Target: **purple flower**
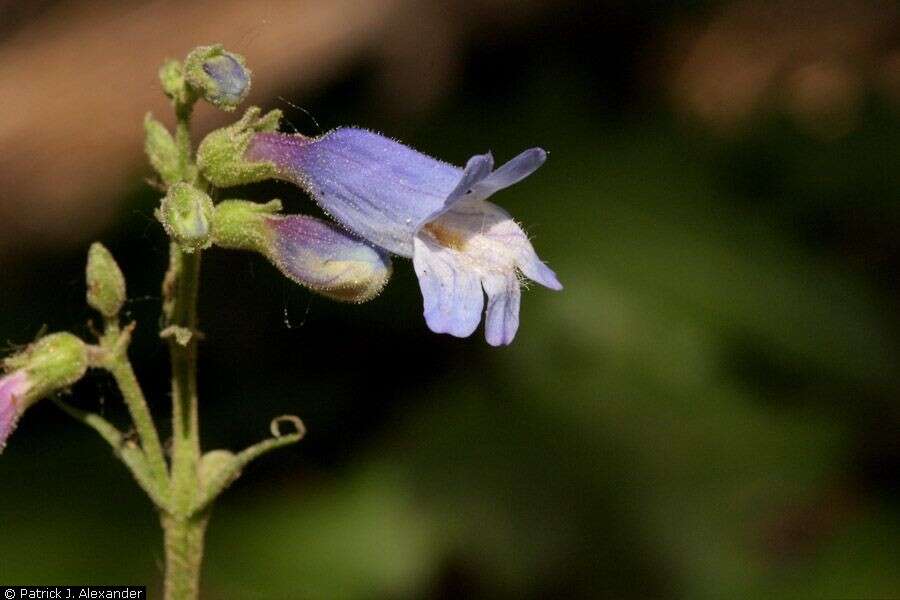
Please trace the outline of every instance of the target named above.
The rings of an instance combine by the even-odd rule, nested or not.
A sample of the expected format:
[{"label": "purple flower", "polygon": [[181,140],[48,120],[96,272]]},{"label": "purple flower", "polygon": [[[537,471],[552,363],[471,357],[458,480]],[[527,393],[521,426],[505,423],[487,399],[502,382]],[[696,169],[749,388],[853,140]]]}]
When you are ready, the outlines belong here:
[{"label": "purple flower", "polygon": [[21,413],[24,409],[24,395],[32,388],[25,370],[18,370],[0,378],[0,453],[2,453],[7,440],[15,428]]},{"label": "purple flower", "polygon": [[494,171],[491,154],[473,156],[463,170],[427,156],[397,142],[366,130],[343,128],[315,138],[275,133],[255,134],[244,157],[249,161],[274,163],[280,177],[305,188],[326,212],[352,231],[376,245],[401,256],[412,258],[424,300],[424,315],[430,330],[467,338],[479,325],[487,294],[485,325],[486,340],[493,346],[510,344],[519,326],[520,274],[553,290],[563,289],[552,270],[539,259],[525,233],[505,211],[485,199],[525,178],[543,164],[547,154],[540,148],[529,149]]}]

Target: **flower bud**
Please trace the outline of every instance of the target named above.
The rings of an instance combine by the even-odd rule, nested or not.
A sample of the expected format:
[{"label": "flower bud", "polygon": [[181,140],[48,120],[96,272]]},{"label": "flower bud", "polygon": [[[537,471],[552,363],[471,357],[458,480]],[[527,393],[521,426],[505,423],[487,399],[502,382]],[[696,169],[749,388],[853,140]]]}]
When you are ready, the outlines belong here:
[{"label": "flower bud", "polygon": [[186,87],[184,78],[183,69],[181,62],[176,60],[167,60],[160,68],[158,74],[160,83],[165,94],[170,98],[177,103],[186,103],[193,100],[189,91]]},{"label": "flower bud", "polygon": [[163,199],[157,215],[169,236],[187,252],[209,247],[210,243],[210,223],[214,210],[213,202],[208,195],[189,184],[181,182],[170,187],[167,194]]},{"label": "flower bud", "polygon": [[250,90],[251,75],[242,56],[227,51],[220,45],[198,47],[189,53],[184,64],[184,77],[188,84],[201,96],[210,103],[225,111],[234,110],[244,99]]},{"label": "flower bud", "polygon": [[86,271],[87,289],[87,301],[90,306],[109,319],[117,316],[126,298],[126,285],[122,272],[110,252],[101,243],[93,243],[89,251]]},{"label": "flower bud", "polygon": [[216,208],[213,231],[213,242],[222,247],[255,251],[264,255],[288,278],[325,296],[340,301],[362,303],[377,296],[390,278],[392,268],[389,255],[354,236],[324,221],[304,215],[283,216],[276,214],[280,209],[280,202],[276,201],[263,205],[237,200],[221,202]]},{"label": "flower bud", "polygon": [[179,154],[174,138],[164,125],[155,119],[148,113],[145,117],[144,123],[145,133],[145,151],[152,165],[164,183],[170,185],[180,180],[182,175],[181,170]]},{"label": "flower bud", "polygon": [[245,159],[244,154],[250,144],[253,135],[259,132],[273,132],[277,130],[282,114],[280,110],[274,110],[262,116],[259,108],[251,106],[240,120],[230,126],[213,131],[201,142],[197,152],[197,164],[202,174],[209,182],[218,187],[228,187],[258,182],[275,177],[277,173],[274,163],[261,161],[256,162]]},{"label": "flower bud", "polygon": [[84,375],[88,365],[87,345],[73,334],[63,332],[46,336],[33,344],[21,353],[8,358],[4,365],[11,371],[0,379],[0,452],[19,419],[27,408],[50,393],[74,384]]}]

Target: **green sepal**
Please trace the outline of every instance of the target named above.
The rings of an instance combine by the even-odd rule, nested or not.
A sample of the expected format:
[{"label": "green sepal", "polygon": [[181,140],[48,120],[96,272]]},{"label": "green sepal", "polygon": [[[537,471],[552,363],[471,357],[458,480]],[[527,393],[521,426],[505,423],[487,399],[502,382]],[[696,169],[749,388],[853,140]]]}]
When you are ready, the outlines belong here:
[{"label": "green sepal", "polygon": [[224,248],[255,251],[268,256],[270,243],[269,236],[269,231],[264,225],[265,219],[280,212],[282,208],[281,201],[276,199],[263,204],[242,200],[225,200],[216,205],[213,217],[212,238],[213,243]]},{"label": "green sepal", "polygon": [[88,346],[76,336],[66,331],[45,336],[27,347],[24,351],[5,360],[4,365],[7,370],[26,370],[30,385],[20,412],[38,400],[55,391],[68,387],[83,377],[89,365]]},{"label": "green sepal", "polygon": [[280,110],[273,110],[263,115],[259,107],[250,107],[239,121],[227,127],[216,130],[207,135],[200,145],[197,152],[197,164],[202,174],[209,182],[218,187],[229,187],[262,181],[277,177],[277,167],[272,162],[248,162],[244,157],[253,135],[257,133],[277,131],[282,114]]},{"label": "green sepal", "polygon": [[86,295],[88,304],[107,318],[113,318],[118,315],[126,299],[126,283],[123,275],[113,256],[101,243],[95,242],[89,249],[86,271],[87,290]]}]

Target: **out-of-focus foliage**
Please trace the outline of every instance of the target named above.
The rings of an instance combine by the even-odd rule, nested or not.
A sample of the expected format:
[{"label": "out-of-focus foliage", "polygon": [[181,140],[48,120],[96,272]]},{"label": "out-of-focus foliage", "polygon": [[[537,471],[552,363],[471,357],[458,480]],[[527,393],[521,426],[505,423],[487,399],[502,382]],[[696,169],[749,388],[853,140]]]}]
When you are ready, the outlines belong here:
[{"label": "out-of-focus foliage", "polygon": [[[210,598],[633,597],[890,597],[900,588],[900,529],[896,282],[900,271],[897,157],[900,153],[900,117],[878,94],[866,98],[855,128],[835,139],[813,136],[780,114],[763,114],[728,138],[674,119],[660,98],[603,85],[547,32],[546,46],[525,53],[476,50],[457,94],[427,120],[401,120],[366,105],[366,76],[357,74],[320,97],[303,101],[326,127],[351,122],[388,132],[427,152],[458,163],[489,148],[501,162],[531,144],[548,148],[551,159],[533,178],[494,199],[517,216],[567,288],[559,295],[536,288],[525,293],[519,337],[508,350],[489,349],[477,335],[462,341],[428,333],[410,264],[398,263],[394,280],[379,299],[359,307],[330,304],[282,281],[274,269],[248,255],[211,251],[204,276],[203,416],[206,447],[240,447],[264,435],[269,417],[291,411],[303,416],[310,434],[297,449],[262,459],[224,496],[211,521],[204,586]],[[0,463],[0,581],[159,582],[162,556],[151,510],[100,442],[44,405],[25,418]],[[159,302],[154,281],[163,268],[164,240],[148,213],[156,199],[142,190],[107,238],[129,281],[131,315],[145,327],[134,349],[157,413],[165,412],[165,357],[153,331]],[[11,275],[0,336],[25,342],[43,320],[55,328],[84,321],[79,255],[59,254],[32,260]],[[75,387],[73,402],[118,414],[109,383],[97,375]],[[244,190],[283,198],[287,212],[313,211],[311,202],[284,184]],[[286,108],[290,120],[307,133],[315,130],[302,112]],[[521,62],[500,78],[512,54]]]}]

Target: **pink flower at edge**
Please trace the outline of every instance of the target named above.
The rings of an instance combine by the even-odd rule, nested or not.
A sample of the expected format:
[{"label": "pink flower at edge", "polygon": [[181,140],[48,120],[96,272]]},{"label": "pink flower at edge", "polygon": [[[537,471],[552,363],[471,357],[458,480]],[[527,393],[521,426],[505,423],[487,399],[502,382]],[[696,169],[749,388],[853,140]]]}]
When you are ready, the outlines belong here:
[{"label": "pink flower at edge", "polygon": [[18,370],[0,378],[0,453],[2,453],[7,440],[15,428],[23,408],[22,400],[32,386],[25,370]]}]

